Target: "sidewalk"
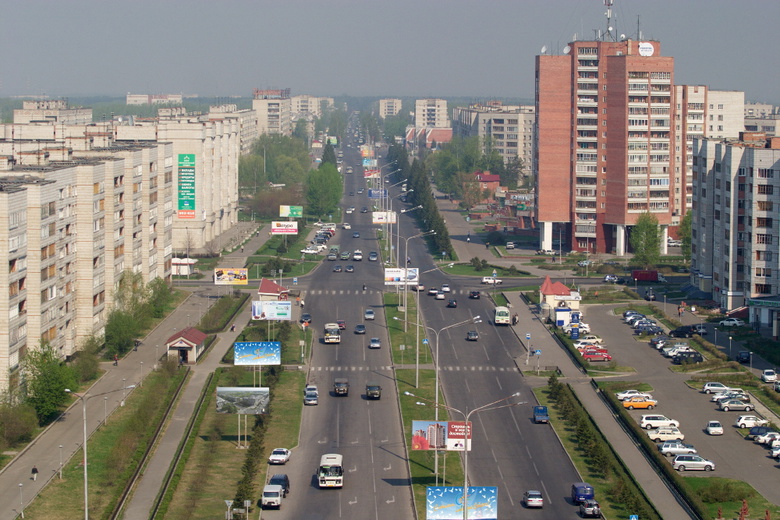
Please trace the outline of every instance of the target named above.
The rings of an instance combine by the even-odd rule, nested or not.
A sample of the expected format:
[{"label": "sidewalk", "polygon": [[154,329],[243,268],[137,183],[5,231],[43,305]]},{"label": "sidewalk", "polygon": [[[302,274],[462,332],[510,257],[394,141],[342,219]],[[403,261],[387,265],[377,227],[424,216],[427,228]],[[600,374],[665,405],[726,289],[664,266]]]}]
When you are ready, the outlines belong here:
[{"label": "sidewalk", "polygon": [[[66,465],[83,444],[83,424],[80,401],[76,400],[65,412],[26,447],[0,472],[0,495],[7,498],[0,503],[0,520],[17,518],[22,505],[27,506],[51,480],[57,478],[61,460]],[[130,395],[133,390],[121,391],[124,386],[138,385],[165,353],[164,344],[171,335],[187,326],[195,325],[210,306],[211,299],[207,299],[207,288],[198,288],[176,309],[143,339],[137,351],[131,351],[121,359],[116,367],[110,362],[101,363],[104,374],[87,392],[87,433],[89,437],[103,422],[105,413],[109,416],[120,405],[124,395]],[[184,427],[189,416],[182,413],[192,398],[192,406],[201,390],[207,374],[214,369],[239,332],[221,334],[203,363],[193,368],[193,376],[187,386],[163,441],[165,443],[179,426]],[[268,240],[268,234],[261,231],[252,235],[245,247],[246,254],[239,249],[223,258],[219,265],[235,267],[244,265],[248,256]],[[164,476],[168,465],[157,458],[161,455],[168,455],[168,464],[174,451],[166,444],[161,444],[145,472]],[[251,233],[253,223],[242,223],[224,238],[237,244]],[[158,492],[157,488],[145,492],[144,501],[148,509]],[[38,480],[32,481],[31,469],[35,465],[39,471]],[[248,307],[242,314],[241,319],[249,320],[251,311]],[[106,399],[93,399],[89,397],[105,393]],[[141,518],[141,516],[126,515],[126,518]],[[210,288],[207,280],[203,285]]]}]

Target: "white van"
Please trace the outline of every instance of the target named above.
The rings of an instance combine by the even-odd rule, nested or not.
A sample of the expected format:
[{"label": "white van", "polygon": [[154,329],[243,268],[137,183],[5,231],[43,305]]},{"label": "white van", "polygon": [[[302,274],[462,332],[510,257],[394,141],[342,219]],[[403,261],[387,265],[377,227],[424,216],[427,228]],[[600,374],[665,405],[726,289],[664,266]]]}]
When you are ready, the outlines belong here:
[{"label": "white van", "polygon": [[261,500],[261,506],[263,509],[272,507],[281,508],[281,506],[283,495],[283,489],[281,485],[266,485],[263,490]]}]

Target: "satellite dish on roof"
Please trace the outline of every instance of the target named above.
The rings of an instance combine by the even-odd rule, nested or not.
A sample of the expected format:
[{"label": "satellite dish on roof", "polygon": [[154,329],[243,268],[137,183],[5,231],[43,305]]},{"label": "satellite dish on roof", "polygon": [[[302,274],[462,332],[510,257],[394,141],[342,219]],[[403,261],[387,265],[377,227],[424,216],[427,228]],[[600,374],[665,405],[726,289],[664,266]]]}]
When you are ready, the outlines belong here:
[{"label": "satellite dish on roof", "polygon": [[569,54],[571,50],[571,47],[568,45],[564,47],[563,52],[565,54]]},{"label": "satellite dish on roof", "polygon": [[541,53],[544,54],[546,53],[547,49],[546,45],[543,45],[541,49]]},{"label": "satellite dish on roof", "polygon": [[621,41],[625,41],[626,40],[626,36],[625,34],[621,34],[620,37]]}]

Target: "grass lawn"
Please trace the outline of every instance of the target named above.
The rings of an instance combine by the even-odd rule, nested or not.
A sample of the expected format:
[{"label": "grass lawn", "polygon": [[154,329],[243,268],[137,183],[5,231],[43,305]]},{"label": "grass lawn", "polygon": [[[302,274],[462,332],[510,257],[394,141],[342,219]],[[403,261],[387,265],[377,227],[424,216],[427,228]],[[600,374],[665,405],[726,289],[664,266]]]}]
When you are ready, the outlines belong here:
[{"label": "grass lawn", "polygon": [[[708,492],[716,496],[724,496],[724,488],[736,497],[744,496],[747,500],[751,518],[764,518],[764,513],[767,509],[774,518],[780,515],[780,507],[769,502],[746,482],[716,477],[691,477],[685,476],[686,481],[704,500]],[[710,518],[717,518],[718,507],[722,508],[723,519],[736,520],[739,516],[739,512],[742,506],[741,499],[724,502],[705,502],[705,506],[709,508]]]},{"label": "grass lawn", "polygon": [[[407,316],[408,330],[404,333],[404,312],[399,310],[398,301],[399,297],[394,293],[385,293],[384,297],[387,325],[391,343],[391,353],[394,364],[415,364],[417,357],[415,346],[417,339],[417,333],[415,329],[417,305],[415,299],[415,292],[409,290],[408,297],[408,311]],[[421,329],[419,337],[420,341],[419,359],[421,364],[426,364],[431,362],[428,349],[422,344],[422,340],[427,337],[425,329]],[[404,350],[400,350],[400,345],[405,345]],[[400,293],[401,299],[404,294]],[[400,318],[396,321],[394,317]]]}]

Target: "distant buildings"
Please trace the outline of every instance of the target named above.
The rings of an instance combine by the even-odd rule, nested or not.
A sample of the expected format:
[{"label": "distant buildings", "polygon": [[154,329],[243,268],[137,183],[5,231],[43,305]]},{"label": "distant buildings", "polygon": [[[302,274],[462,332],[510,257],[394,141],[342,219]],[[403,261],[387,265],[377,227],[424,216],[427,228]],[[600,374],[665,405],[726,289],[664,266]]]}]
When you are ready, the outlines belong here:
[{"label": "distant buildings", "polygon": [[454,107],[452,121],[453,135],[465,137],[477,136],[482,138],[484,154],[494,149],[503,157],[505,165],[515,158],[522,160],[528,173],[533,162],[533,149],[534,141],[533,136],[535,121],[535,106],[504,105],[500,102],[495,101],[484,104],[473,104],[466,107]]},{"label": "distant buildings", "polygon": [[258,135],[269,134],[280,134],[286,136],[290,136],[293,128],[291,115],[292,111],[292,101],[290,97],[290,89],[272,90],[265,90],[255,89],[253,93],[252,109],[257,113]]},{"label": "distant buildings", "polygon": [[126,105],[147,105],[166,104],[181,105],[183,102],[183,96],[180,94],[130,94],[128,93],[126,97]]},{"label": "distant buildings", "polygon": [[418,99],[415,103],[415,109],[414,126],[417,128],[450,128],[450,122],[447,105],[447,101],[443,99]]},{"label": "distant buildings", "polygon": [[381,119],[395,116],[399,114],[402,108],[402,100],[393,98],[385,98],[379,100],[379,110],[378,114]]}]

